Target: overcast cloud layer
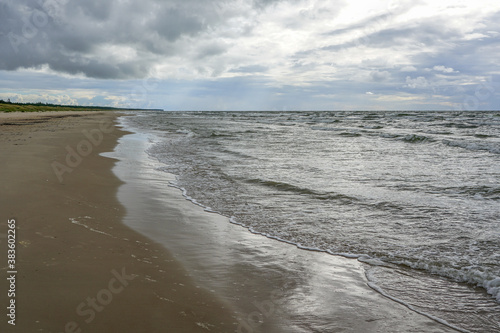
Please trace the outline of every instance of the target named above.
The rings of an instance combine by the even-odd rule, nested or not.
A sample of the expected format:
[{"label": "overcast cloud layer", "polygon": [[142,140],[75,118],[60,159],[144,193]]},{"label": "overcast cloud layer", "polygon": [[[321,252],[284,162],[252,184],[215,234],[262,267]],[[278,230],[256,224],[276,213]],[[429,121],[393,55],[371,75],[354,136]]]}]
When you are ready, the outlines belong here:
[{"label": "overcast cloud layer", "polygon": [[399,1],[227,0],[114,0],[0,0],[0,98],[13,100],[162,108],[169,110],[184,109],[259,110],[416,109],[471,110],[500,108],[500,5],[495,1]]}]

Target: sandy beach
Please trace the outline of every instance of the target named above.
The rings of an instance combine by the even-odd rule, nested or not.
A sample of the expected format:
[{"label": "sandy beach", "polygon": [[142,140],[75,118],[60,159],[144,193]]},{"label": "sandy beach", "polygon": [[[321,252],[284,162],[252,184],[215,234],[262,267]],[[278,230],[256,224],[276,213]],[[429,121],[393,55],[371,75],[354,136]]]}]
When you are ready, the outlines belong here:
[{"label": "sandy beach", "polygon": [[130,1],[0,0],[0,333],[402,333],[500,333],[500,61],[500,1],[382,1],[252,0],[241,1],[163,0]]},{"label": "sandy beach", "polygon": [[[2,191],[0,231],[2,256],[7,256],[6,234],[9,220],[15,219],[17,243],[16,261],[15,326],[8,324],[4,314],[1,332],[337,332],[449,332],[453,330],[380,295],[368,286],[361,263],[354,260],[304,250],[254,234],[219,215],[207,212],[185,199],[178,189],[169,187],[165,175],[151,167],[149,172],[142,172],[141,163],[153,163],[144,152],[147,138],[116,128],[116,114],[88,112],[59,113],[0,114],[0,132]],[[8,282],[1,278],[2,304],[7,304]],[[9,266],[2,266],[2,276],[8,276]]]},{"label": "sandy beach", "polygon": [[[209,292],[195,285],[184,270],[166,250],[121,224],[126,209],[116,200],[116,193],[121,183],[111,171],[114,160],[100,156],[101,152],[112,151],[118,138],[126,133],[112,126],[116,115],[112,113],[80,112],[0,114],[0,145],[1,153],[0,172],[2,176],[0,209],[2,216],[0,223],[2,264],[1,271],[2,332],[207,332],[207,328],[214,332],[233,332],[236,326],[232,314]],[[7,220],[16,219],[17,250],[16,257],[15,326],[8,324],[6,315],[7,291]],[[90,142],[91,151],[88,155],[66,161],[68,150],[87,154],[89,145],[83,141]],[[58,161],[62,178],[62,183],[54,170],[53,164]],[[83,134],[85,130],[94,135],[94,142]]]}]

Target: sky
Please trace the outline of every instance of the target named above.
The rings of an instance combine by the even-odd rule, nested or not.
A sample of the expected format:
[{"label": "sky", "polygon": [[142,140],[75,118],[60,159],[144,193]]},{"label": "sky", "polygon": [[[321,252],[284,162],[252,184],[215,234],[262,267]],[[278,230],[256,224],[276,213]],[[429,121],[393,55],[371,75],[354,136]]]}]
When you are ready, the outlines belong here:
[{"label": "sky", "polygon": [[15,101],[142,108],[160,108],[166,110],[468,110],[500,110],[500,3],[496,0],[383,1],[291,0],[43,0],[0,0],[0,99]]}]

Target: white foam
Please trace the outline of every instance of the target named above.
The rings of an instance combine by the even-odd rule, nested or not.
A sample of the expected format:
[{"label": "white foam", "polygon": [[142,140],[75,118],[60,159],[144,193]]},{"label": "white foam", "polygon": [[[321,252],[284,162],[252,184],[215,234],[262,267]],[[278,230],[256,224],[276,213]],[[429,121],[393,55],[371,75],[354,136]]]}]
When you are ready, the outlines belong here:
[{"label": "white foam", "polygon": [[500,304],[500,277],[496,277],[495,279],[488,281],[485,282],[484,286],[490,294],[495,295],[496,295],[496,299]]},{"label": "white foam", "polygon": [[366,263],[373,266],[383,266],[390,267],[390,264],[379,259],[370,257],[371,256],[363,255],[362,255],[357,258],[360,262]]},{"label": "white foam", "polygon": [[460,332],[468,333],[472,333],[472,332],[459,327],[453,325],[442,319],[417,309],[408,303],[404,301],[392,296],[388,294],[373,281],[376,280],[372,277],[368,270],[365,270],[365,275],[368,280],[367,285],[371,288],[379,293],[385,297],[405,306],[409,309],[430,319],[456,330]]},{"label": "white foam", "polygon": [[453,147],[457,147],[469,150],[478,151],[487,151],[496,154],[500,154],[500,142],[479,142],[481,141],[474,142],[462,140],[443,140],[442,142],[446,145]]},{"label": "white foam", "polygon": [[[397,264],[403,264],[410,267],[418,269],[423,269],[441,276],[446,276],[451,277],[458,281],[463,282],[471,283],[478,286],[483,287],[500,303],[500,277],[493,278],[484,276],[480,274],[455,274],[444,268],[435,268],[427,264],[423,265],[407,262],[394,262]],[[278,237],[268,233],[257,231],[252,227],[237,221],[236,217],[232,216],[229,219],[230,223],[238,225],[248,229],[251,233],[259,235],[285,243],[293,245],[300,249],[309,251],[322,252],[340,256],[347,258],[356,259],[361,262],[374,266],[382,266],[391,267],[391,263],[386,262],[378,258],[374,258],[366,254],[346,253],[340,253],[315,247],[312,247]],[[208,212],[224,215],[214,210],[209,207],[202,204],[187,194],[187,190],[172,182],[168,185],[181,190],[183,196],[194,204],[201,207]]]},{"label": "white foam", "polygon": [[[254,234],[265,236],[265,237],[295,246],[300,249],[310,251],[321,252],[325,252],[332,255],[336,255],[348,258],[356,259],[361,262],[374,266],[380,266],[391,267],[391,264],[365,254],[339,253],[332,252],[331,250],[325,250],[315,247],[305,246],[299,243],[294,242],[266,233],[258,231],[240,222],[238,222],[236,217],[232,216],[228,218],[230,223],[238,225],[247,229]],[[385,297],[403,305],[412,311],[413,311],[439,323],[461,332],[468,333],[472,333],[469,331],[456,326],[455,326],[440,318],[419,310],[403,300],[399,299],[388,294],[374,282],[374,280],[366,269],[365,274],[368,280],[368,286]],[[205,206],[188,196],[186,189],[174,184],[169,185],[182,191],[182,195],[187,199],[197,205],[206,208],[210,208]],[[489,289],[489,291],[498,291],[500,288],[500,278],[494,280]]]},{"label": "white foam", "polygon": [[188,138],[189,137],[193,137],[195,134],[195,133],[189,130],[184,129],[180,129],[176,131],[177,133],[182,134],[186,134]]},{"label": "white foam", "polygon": [[397,260],[392,263],[408,266],[412,268],[426,271],[439,276],[444,276],[452,279],[455,281],[471,284],[483,288],[500,303],[500,276],[493,276],[474,267],[463,267],[459,269],[451,267],[444,267],[440,265],[434,265],[428,262],[423,259],[415,262],[407,260]]}]

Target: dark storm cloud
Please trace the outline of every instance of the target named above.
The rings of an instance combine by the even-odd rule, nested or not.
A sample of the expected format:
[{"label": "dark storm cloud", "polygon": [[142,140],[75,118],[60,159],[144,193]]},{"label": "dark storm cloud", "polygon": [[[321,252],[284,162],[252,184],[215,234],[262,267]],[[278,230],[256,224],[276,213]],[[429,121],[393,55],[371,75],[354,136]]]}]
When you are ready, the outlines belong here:
[{"label": "dark storm cloud", "polygon": [[[91,18],[96,21],[104,21],[109,19],[113,9],[113,1],[104,1],[88,0],[86,1],[73,2],[70,6],[66,7],[66,13],[71,16],[82,16]],[[54,5],[63,3],[65,1],[57,1],[59,0],[53,2]],[[43,1],[37,3],[42,3],[41,7],[43,8]]]},{"label": "dark storm cloud", "polygon": [[196,56],[196,59],[202,59],[224,53],[226,50],[226,45],[215,43],[210,43],[210,44],[202,46],[198,49],[198,52]]},{"label": "dark storm cloud", "polygon": [[[81,73],[89,77],[104,78],[134,78],[146,76],[150,68],[158,62],[160,57],[164,58],[173,55],[183,55],[176,42],[185,37],[196,37],[208,29],[221,24],[237,13],[223,10],[227,1],[219,0],[212,1],[176,0],[111,1],[93,0],[80,1],[52,0],[4,0],[0,7],[0,70],[15,70],[21,68],[35,68],[46,65],[52,70],[73,74]],[[133,48],[142,56],[122,57],[111,57],[109,47]],[[205,47],[207,55],[224,52],[219,45],[212,47]],[[254,5],[259,6],[269,5],[275,1],[258,0]]]}]

